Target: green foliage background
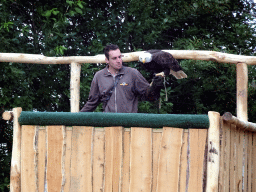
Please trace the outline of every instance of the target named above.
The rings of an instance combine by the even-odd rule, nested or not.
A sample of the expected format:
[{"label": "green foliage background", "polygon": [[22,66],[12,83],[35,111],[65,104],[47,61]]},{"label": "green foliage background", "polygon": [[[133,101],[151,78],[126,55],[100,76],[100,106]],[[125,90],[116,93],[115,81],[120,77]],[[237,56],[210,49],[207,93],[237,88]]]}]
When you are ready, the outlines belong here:
[{"label": "green foliage background", "polygon": [[[255,4],[249,0],[201,0],[193,1],[181,0],[177,1],[155,0],[119,0],[111,1],[89,0],[85,1],[79,0],[74,1],[68,0],[45,1],[15,0],[1,0],[0,5],[0,53],[15,53],[42,54],[46,56],[77,56],[102,54],[103,48],[108,43],[118,44],[122,52],[128,52],[151,49],[202,50],[210,50],[228,53],[246,55],[255,55],[256,36],[255,27]],[[181,65],[189,77],[184,80],[177,80],[172,77],[167,78],[168,101],[165,101],[165,92],[161,92],[161,109],[158,109],[159,103],[139,102],[139,112],[156,113],[205,114],[209,111],[217,111],[222,114],[226,111],[236,114],[236,66],[231,64],[221,64],[207,61],[185,60],[179,60]],[[70,65],[50,65],[7,63],[0,63],[0,99],[1,113],[6,110],[10,110],[15,107],[21,107],[25,110],[52,111],[70,111],[69,93],[70,77]],[[0,191],[8,191],[10,159],[12,144],[12,123],[0,120]],[[101,69],[106,65],[84,64],[82,68],[81,81],[81,97],[80,106],[84,105],[88,97],[91,81],[96,71]],[[248,95],[249,121],[256,122],[256,107],[255,103],[256,93],[255,66],[249,66],[249,91]],[[150,82],[153,76],[143,69],[137,61],[125,64],[138,69]],[[96,109],[101,112],[101,105]]]}]

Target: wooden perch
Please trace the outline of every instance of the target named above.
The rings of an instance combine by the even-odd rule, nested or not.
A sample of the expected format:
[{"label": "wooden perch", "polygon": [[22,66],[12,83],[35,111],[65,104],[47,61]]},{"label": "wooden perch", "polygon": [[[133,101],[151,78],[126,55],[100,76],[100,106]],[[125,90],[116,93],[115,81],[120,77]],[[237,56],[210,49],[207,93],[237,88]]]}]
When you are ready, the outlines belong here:
[{"label": "wooden perch", "polygon": [[243,129],[246,131],[256,132],[256,124],[254,123],[249,122],[245,121],[243,121],[234,116],[229,112],[226,112],[222,117],[224,118],[222,119],[232,124],[235,124],[238,128]]},{"label": "wooden perch", "polygon": [[[55,57],[47,57],[42,55],[34,54],[10,53],[0,53],[0,62],[9,62],[22,63],[45,64],[69,64],[73,62],[78,63],[105,63],[105,56],[102,54],[94,56],[77,56]],[[229,63],[234,64],[241,63],[245,63],[249,65],[256,65],[256,57],[252,56],[247,56],[230,54],[212,51],[205,51],[183,50],[162,50],[170,53],[177,59],[185,59],[200,60],[215,61],[221,63]],[[123,53],[123,61],[126,62],[138,61],[140,54],[145,51],[137,51],[139,52]]]},{"label": "wooden perch", "polygon": [[[42,55],[34,54],[11,53],[0,53],[0,62],[10,62],[21,63],[42,64],[60,64],[81,63],[105,63],[105,55],[103,54],[98,55],[94,56],[76,56],[56,57],[47,57]],[[122,54],[123,56],[123,61],[126,62],[134,61],[138,61],[140,52],[134,52],[132,53],[126,53]]]},{"label": "wooden perch", "polygon": [[241,63],[245,63],[249,65],[256,65],[256,57],[254,56],[247,56],[231,54],[213,51],[204,51],[198,50],[200,51],[186,50],[162,50],[171,53],[174,57],[176,59],[185,59],[200,60],[215,61],[221,63],[229,63],[234,64]]},{"label": "wooden perch", "polygon": [[2,117],[3,119],[8,121],[12,121],[13,117],[13,112],[11,111],[5,111],[2,115]]}]

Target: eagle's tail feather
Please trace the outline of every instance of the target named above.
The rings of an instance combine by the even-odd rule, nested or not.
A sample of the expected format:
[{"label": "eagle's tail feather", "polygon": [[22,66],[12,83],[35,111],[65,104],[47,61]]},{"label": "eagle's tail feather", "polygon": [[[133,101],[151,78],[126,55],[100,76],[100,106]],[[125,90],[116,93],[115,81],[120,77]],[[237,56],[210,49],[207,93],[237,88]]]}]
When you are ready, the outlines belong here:
[{"label": "eagle's tail feather", "polygon": [[179,73],[176,72],[172,70],[170,70],[170,74],[171,74],[177,79],[181,79],[182,78]]},{"label": "eagle's tail feather", "polygon": [[187,75],[182,71],[181,71],[176,72],[180,74],[179,75],[183,78],[187,78]]},{"label": "eagle's tail feather", "polygon": [[187,78],[187,75],[181,70],[176,72],[172,70],[170,70],[170,74],[172,74],[176,79],[180,79]]}]

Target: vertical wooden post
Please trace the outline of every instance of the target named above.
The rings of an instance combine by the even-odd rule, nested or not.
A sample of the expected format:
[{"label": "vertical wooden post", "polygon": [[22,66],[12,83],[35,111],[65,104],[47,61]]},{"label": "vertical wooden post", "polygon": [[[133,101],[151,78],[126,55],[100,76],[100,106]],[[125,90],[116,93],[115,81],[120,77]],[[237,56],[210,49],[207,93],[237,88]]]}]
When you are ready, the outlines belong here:
[{"label": "vertical wooden post", "polygon": [[245,63],[238,63],[237,66],[237,118],[244,121],[248,121],[248,111],[247,107],[248,91],[248,71],[247,64]]},{"label": "vertical wooden post", "polygon": [[71,64],[71,72],[70,89],[70,96],[71,96],[70,100],[71,112],[79,112],[79,108],[80,94],[80,78],[81,68],[81,64],[73,62]]},{"label": "vertical wooden post", "polygon": [[18,119],[22,110],[22,108],[18,107],[20,108],[14,108],[13,111],[13,117],[14,115],[13,124],[13,138],[12,155],[11,164],[10,183],[10,191],[13,192],[20,192],[21,190],[21,127],[18,121]]},{"label": "vertical wooden post", "polygon": [[[248,68],[246,63],[237,63],[237,118],[244,121],[248,121]],[[238,181],[242,181],[241,182],[239,186],[237,186],[238,190],[244,190],[244,182],[245,174],[244,176],[245,167],[243,158],[246,156],[247,152],[243,151],[243,148],[245,148],[245,143],[242,142],[247,139],[245,138],[244,137],[244,132],[242,132],[238,131],[238,132],[241,137],[242,138],[239,137],[242,141],[238,144],[240,153],[237,154],[241,155],[238,157],[238,165],[240,165],[240,167],[238,167]],[[242,154],[243,157],[241,157]]]},{"label": "vertical wooden post", "polygon": [[208,147],[207,166],[207,175],[206,192],[217,192],[218,190],[218,181],[219,173],[220,153],[220,137],[219,139],[220,131],[220,113],[216,112],[209,111],[208,114],[210,122],[210,125],[208,131]]}]

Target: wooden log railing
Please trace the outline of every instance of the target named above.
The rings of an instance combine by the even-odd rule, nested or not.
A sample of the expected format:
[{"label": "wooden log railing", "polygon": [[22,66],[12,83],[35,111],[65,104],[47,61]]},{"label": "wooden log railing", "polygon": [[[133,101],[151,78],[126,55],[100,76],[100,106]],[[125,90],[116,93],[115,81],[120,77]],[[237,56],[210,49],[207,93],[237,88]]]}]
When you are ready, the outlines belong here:
[{"label": "wooden log railing", "polygon": [[[213,61],[221,63],[229,63],[237,65],[237,116],[242,119],[246,121],[248,116],[247,107],[247,102],[248,72],[247,65],[256,65],[256,57],[252,56],[247,56],[230,54],[213,51],[206,51],[184,50],[162,50],[170,53],[177,59],[187,59],[200,60]],[[0,62],[15,62],[22,63],[45,64],[71,64],[70,96],[71,96],[70,102],[71,108],[71,112],[79,112],[80,86],[80,81],[81,63],[106,63],[104,54],[93,56],[78,56],[56,57],[47,57],[43,55],[34,54],[12,53],[0,53]],[[139,56],[143,51],[137,51],[139,52],[123,53],[123,61],[125,62],[138,61]]]},{"label": "wooden log railing", "polygon": [[[216,62],[237,64],[237,118],[233,116],[228,121],[224,115],[221,121],[221,130],[208,131],[208,150],[206,162],[207,162],[207,184],[202,186],[208,191],[235,191],[239,190],[250,191],[256,191],[256,165],[252,159],[256,159],[256,154],[254,130],[254,124],[247,122],[248,115],[247,112],[247,90],[248,78],[247,65],[256,65],[256,57],[236,55],[222,53],[210,51],[193,51],[171,50],[163,50],[171,53],[177,59],[211,60]],[[64,57],[52,58],[39,55],[13,53],[0,53],[0,62],[36,63],[41,64],[68,64],[73,63],[71,71],[71,99],[71,112],[78,112],[79,108],[79,92],[81,63],[105,63],[104,55],[99,55],[91,57],[86,56]],[[8,119],[13,116],[14,127],[13,132],[13,149],[10,191],[20,191],[23,185],[21,184],[25,178],[21,175],[26,173],[22,171],[21,158],[21,150],[26,150],[21,148],[21,132],[27,132],[23,130],[28,130],[26,125],[21,126],[18,121],[21,109],[16,107],[12,112],[7,113],[5,118]],[[73,135],[73,130],[65,125],[56,129],[62,130],[62,148],[54,152],[62,152],[62,157],[66,157],[67,153],[70,148],[68,148],[67,141],[63,138],[69,138]],[[47,134],[53,131],[53,135],[56,134],[50,125],[45,128],[35,125],[31,127],[34,132],[29,133],[39,138],[38,132],[45,136],[42,138],[49,138]],[[137,61],[138,57],[141,52],[134,52],[132,53],[124,53],[123,62]],[[36,171],[35,189],[39,189],[42,184],[38,172],[41,168],[37,167],[30,167]],[[194,190],[193,183],[189,183],[188,177],[186,177],[186,190]],[[160,186],[161,180],[152,180],[150,187],[156,186]],[[67,188],[67,183],[62,175],[61,189]],[[133,186],[131,180],[129,184],[124,184],[119,182],[119,186],[128,186],[129,190]],[[219,133],[221,140],[218,145],[218,136],[212,137],[211,133]],[[181,192],[184,186],[180,184],[185,181],[179,180],[178,185]],[[104,127],[104,146],[107,142],[105,136],[108,135]],[[124,128],[121,128],[122,135],[116,138],[125,138],[124,132]],[[36,154],[39,154],[37,146],[32,143]],[[181,167],[188,166],[188,164],[180,164],[179,174],[181,174]],[[118,170],[131,170],[131,166],[127,168],[122,167]],[[192,135],[193,130],[188,128],[188,135]],[[72,134],[68,135],[66,131],[70,129],[72,130]],[[216,178],[219,174],[219,184],[216,184]],[[39,157],[35,156],[34,160],[39,163]],[[93,127],[91,133],[95,133],[97,128]],[[130,142],[133,134],[132,130],[129,136]],[[110,169],[110,175],[117,173]],[[111,182],[106,183],[112,183],[117,180],[112,177]],[[101,188],[105,187],[106,181],[104,180]],[[166,145],[160,146],[162,152]],[[108,133],[113,136],[115,132],[111,131]],[[99,168],[92,165],[94,171]],[[186,131],[183,130],[182,135],[186,135]],[[187,151],[187,155],[192,154],[191,151]],[[215,128],[219,126],[214,122]],[[93,136],[93,141],[98,137]],[[219,168],[213,167],[220,164]],[[151,141],[151,145],[154,150],[154,146]],[[131,179],[131,173],[127,173]],[[94,178],[93,173],[89,177]],[[245,126],[246,130],[240,129]],[[126,152],[122,151],[123,157]],[[130,143],[128,149],[132,148]],[[220,153],[218,153],[218,147],[219,145]],[[160,138],[163,138],[163,131]],[[128,158],[131,160],[131,153]],[[64,169],[62,164],[61,172]],[[226,161],[226,159],[231,159],[231,161]],[[45,133],[40,132],[44,129]],[[121,147],[128,144],[124,143]],[[124,162],[125,158],[120,161]],[[187,143],[183,139],[182,142]],[[122,175],[122,178],[126,176]]]},{"label": "wooden log railing", "polygon": [[256,132],[256,124],[254,123],[249,122],[241,120],[238,118],[232,115],[231,113],[227,112],[223,114],[223,120],[224,120],[229,123],[232,124],[234,124],[236,127],[245,131]]},{"label": "wooden log railing", "polygon": [[[43,55],[35,54],[11,53],[0,53],[0,62],[11,62],[22,63],[45,64],[71,64],[72,62],[79,63],[105,63],[105,56],[102,54],[94,56],[76,56],[54,57],[47,57]],[[247,56],[231,54],[213,51],[188,50],[162,50],[170,53],[177,59],[187,59],[198,60],[215,61],[221,63],[229,63],[234,64],[241,63],[245,63],[249,65],[256,65],[256,56]],[[139,56],[143,51],[136,51],[138,52],[123,53],[123,61],[126,62],[139,61]]]}]

